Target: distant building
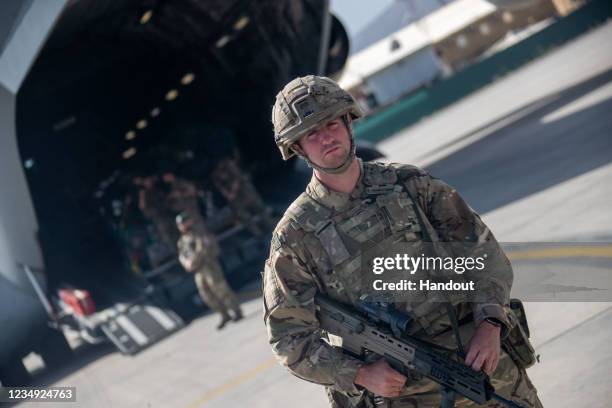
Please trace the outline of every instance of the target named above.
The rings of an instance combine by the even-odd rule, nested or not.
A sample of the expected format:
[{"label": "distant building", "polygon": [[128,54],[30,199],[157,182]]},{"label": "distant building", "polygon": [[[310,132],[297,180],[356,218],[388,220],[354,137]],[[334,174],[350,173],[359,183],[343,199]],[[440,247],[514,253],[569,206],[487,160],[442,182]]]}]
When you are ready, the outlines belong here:
[{"label": "distant building", "polygon": [[[508,32],[525,27],[556,15],[556,10],[551,0],[525,0],[523,1],[499,1],[490,3],[497,4],[494,8],[493,12],[481,15],[464,26],[455,30],[445,30],[448,35],[440,36],[434,40],[439,57],[455,71],[471,63],[490,47],[505,36]],[[431,18],[434,28],[450,19],[454,19],[452,14],[459,10],[452,10],[452,6],[447,8]],[[468,22],[468,18],[462,21]]]},{"label": "distant building", "polygon": [[587,0],[552,0],[557,11],[558,15],[564,16],[572,12],[586,3]]},{"label": "distant building", "polygon": [[340,85],[353,94],[366,110],[379,105],[384,105],[396,99],[407,92],[417,88],[437,77],[442,70],[442,63],[425,33],[415,25],[411,24],[349,58],[345,71],[340,79]]},{"label": "distant building", "polygon": [[362,29],[351,38],[351,48],[350,52],[354,54],[387,37],[428,15],[438,9],[456,0],[395,0]]},{"label": "distant building", "polygon": [[[492,1],[478,0],[455,0],[448,2],[429,2],[433,10],[426,15],[420,16],[428,8],[422,7],[410,15],[420,17],[372,44],[351,55],[340,79],[340,84],[354,95],[366,110],[386,105],[409,93],[414,91],[473,62],[493,45],[505,37],[508,32],[557,15],[557,10],[551,0]],[[399,0],[389,8],[396,12],[409,4],[410,0]],[[390,20],[397,25],[397,16]],[[376,21],[380,24],[385,24],[379,17]],[[381,16],[392,16],[385,11]],[[379,31],[370,35],[381,35]]]}]

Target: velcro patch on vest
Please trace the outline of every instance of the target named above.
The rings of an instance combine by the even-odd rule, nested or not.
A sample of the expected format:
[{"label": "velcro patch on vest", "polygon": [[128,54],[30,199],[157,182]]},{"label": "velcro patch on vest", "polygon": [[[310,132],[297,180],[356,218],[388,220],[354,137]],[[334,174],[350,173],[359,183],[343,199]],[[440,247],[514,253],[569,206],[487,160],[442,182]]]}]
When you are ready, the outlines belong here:
[{"label": "velcro patch on vest", "polygon": [[340,223],[340,229],[345,231],[349,231],[354,228],[361,225],[369,219],[376,215],[376,207],[372,206],[368,206],[370,207],[360,208],[358,212],[357,212],[349,218],[341,222]]},{"label": "velcro patch on vest", "polygon": [[348,259],[350,255],[347,249],[333,224],[329,222],[315,233],[321,244],[334,266],[339,264]]},{"label": "velcro patch on vest", "polygon": [[379,207],[384,209],[389,217],[391,222],[391,228],[394,232],[407,230],[410,232],[416,232],[420,231],[420,227],[418,223],[417,217],[411,201],[402,197],[397,193],[377,197],[377,203]]},{"label": "velcro patch on vest", "polygon": [[377,207],[373,206],[369,206],[352,217],[339,223],[338,226],[339,231],[343,232],[351,238],[358,242],[363,243],[368,241],[383,231],[385,227],[385,225],[378,215]]},{"label": "velcro patch on vest", "polygon": [[378,164],[364,163],[364,181],[368,184],[373,186],[374,185],[396,184],[397,180],[397,176],[394,169],[383,164]]},{"label": "velcro patch on vest", "polygon": [[387,184],[385,185],[378,185],[370,186],[365,188],[365,191],[367,195],[377,195],[388,194],[394,192],[396,186],[392,184]]}]

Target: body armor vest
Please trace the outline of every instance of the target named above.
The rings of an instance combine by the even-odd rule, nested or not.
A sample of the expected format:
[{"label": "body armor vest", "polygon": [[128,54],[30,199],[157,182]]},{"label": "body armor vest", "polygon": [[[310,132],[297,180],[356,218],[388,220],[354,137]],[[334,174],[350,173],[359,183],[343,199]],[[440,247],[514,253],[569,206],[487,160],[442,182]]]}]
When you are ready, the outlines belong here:
[{"label": "body armor vest", "polygon": [[[355,200],[340,211],[324,206],[305,192],[287,211],[287,216],[305,233],[304,244],[311,259],[307,260],[320,290],[336,300],[355,305],[361,296],[367,292],[362,279],[366,271],[362,271],[362,259],[365,253],[394,257],[396,252],[390,253],[390,246],[402,248],[402,252],[414,258],[424,254],[430,256],[442,256],[443,249],[438,246],[439,238],[423,212],[402,184],[395,169],[388,171],[370,171],[363,174],[366,195],[361,200]],[[419,324],[410,329],[410,334],[423,330],[429,335],[435,335],[430,323],[448,313],[441,302],[446,300],[439,292],[418,294],[420,301],[396,303],[398,310],[407,313]],[[467,300],[453,296],[452,303],[456,304]],[[439,252],[430,253],[434,245]],[[425,249],[423,242],[431,243]],[[458,274],[456,280],[463,280]]]}]

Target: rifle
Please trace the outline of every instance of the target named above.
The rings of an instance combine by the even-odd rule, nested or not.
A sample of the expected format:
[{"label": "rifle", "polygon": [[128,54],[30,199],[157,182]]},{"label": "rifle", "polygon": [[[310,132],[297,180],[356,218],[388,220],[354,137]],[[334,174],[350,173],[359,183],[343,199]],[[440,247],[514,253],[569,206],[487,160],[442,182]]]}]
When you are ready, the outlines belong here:
[{"label": "rifle", "polygon": [[519,404],[507,399],[496,393],[487,375],[483,371],[478,372],[463,364],[458,362],[435,350],[434,346],[405,334],[411,322],[409,317],[393,309],[392,305],[381,305],[371,302],[360,302],[358,309],[342,304],[320,294],[316,294],[315,301],[320,327],[324,330],[343,339],[342,347],[346,352],[359,358],[367,350],[384,357],[393,368],[408,377],[410,369],[440,384],[442,397],[441,408],[453,408],[456,394],[459,394],[478,404],[483,404],[493,399],[511,408],[525,408]]}]

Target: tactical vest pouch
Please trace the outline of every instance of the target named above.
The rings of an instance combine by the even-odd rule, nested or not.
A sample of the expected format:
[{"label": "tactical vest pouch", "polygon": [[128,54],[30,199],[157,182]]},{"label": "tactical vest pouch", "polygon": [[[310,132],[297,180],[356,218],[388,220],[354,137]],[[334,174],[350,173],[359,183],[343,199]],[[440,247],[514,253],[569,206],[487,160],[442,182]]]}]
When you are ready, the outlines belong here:
[{"label": "tactical vest pouch", "polygon": [[387,216],[389,217],[391,229],[394,232],[402,231],[411,232],[417,232],[421,230],[416,215],[414,208],[412,206],[412,200],[397,192],[376,197],[376,201],[378,206],[385,211]]},{"label": "tactical vest pouch", "polygon": [[351,257],[350,256],[349,252],[346,248],[336,229],[334,224],[330,221],[321,228],[315,232],[315,236],[320,240],[323,248],[326,252],[334,266],[338,265]]},{"label": "tactical vest pouch", "polygon": [[349,237],[362,244],[372,240],[377,235],[384,231],[385,225],[378,214],[376,207],[367,207],[349,218],[343,221],[337,223],[338,230],[344,233]]},{"label": "tactical vest pouch", "polygon": [[518,299],[510,299],[510,309],[508,316],[512,326],[506,338],[502,340],[502,347],[520,368],[528,368],[535,364],[537,357],[533,347],[529,339],[530,334],[526,316],[522,302]]}]

